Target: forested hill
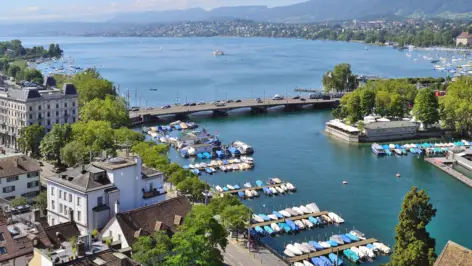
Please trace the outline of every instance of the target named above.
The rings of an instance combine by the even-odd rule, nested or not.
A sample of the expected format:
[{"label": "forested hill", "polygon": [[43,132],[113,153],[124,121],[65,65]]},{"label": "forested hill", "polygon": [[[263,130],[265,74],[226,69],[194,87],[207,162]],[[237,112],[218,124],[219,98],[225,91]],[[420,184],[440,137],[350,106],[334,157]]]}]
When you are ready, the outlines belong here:
[{"label": "forested hill", "polygon": [[227,7],[218,8],[208,11],[198,8],[182,10],[154,11],[135,13],[124,13],[116,16],[111,22],[144,23],[189,21],[211,20],[220,18],[229,19],[233,18],[260,21],[283,22],[316,22],[330,20],[363,19],[364,17],[397,15],[406,17],[411,16],[421,16],[434,17],[438,16],[451,18],[459,16],[463,17],[468,15],[472,15],[472,0],[394,0],[390,1],[384,0],[308,0],[310,1],[292,5],[272,8],[268,8],[264,6],[249,6]]}]

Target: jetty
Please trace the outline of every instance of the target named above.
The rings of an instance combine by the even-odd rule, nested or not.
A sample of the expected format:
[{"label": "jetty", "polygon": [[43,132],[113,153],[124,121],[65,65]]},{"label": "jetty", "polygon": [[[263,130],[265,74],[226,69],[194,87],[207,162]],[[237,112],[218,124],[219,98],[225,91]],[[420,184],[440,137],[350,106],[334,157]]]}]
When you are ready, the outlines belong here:
[{"label": "jetty", "polygon": [[319,108],[331,108],[336,106],[339,100],[340,99],[302,99],[304,100],[288,98],[276,100],[269,98],[259,100],[253,99],[244,99],[235,101],[216,104],[207,103],[200,105],[190,106],[178,105],[174,105],[169,108],[154,107],[148,108],[141,108],[137,110],[131,110],[129,114],[131,121],[135,124],[156,121],[161,116],[181,116],[185,117],[191,114],[202,112],[212,112],[216,116],[225,116],[230,111],[240,109],[249,108],[254,113],[266,113],[268,109],[275,107],[283,106],[288,109],[293,110],[297,110],[310,105]]},{"label": "jetty", "polygon": [[322,212],[306,214],[297,216],[292,216],[287,218],[277,219],[279,220],[274,220],[258,223],[254,223],[249,226],[253,228],[259,226],[272,225],[270,224],[275,223],[277,224],[283,222],[284,222],[288,219],[289,220],[298,220],[305,219],[311,216],[312,217],[318,217],[324,215],[328,215],[328,212],[326,211],[322,211]]},{"label": "jetty", "polygon": [[343,250],[348,249],[352,247],[362,246],[376,242],[377,242],[377,239],[373,238],[369,238],[369,239],[359,241],[348,244],[340,245],[342,246],[328,248],[323,250],[309,253],[294,257],[292,257],[287,259],[288,262],[293,264],[293,263],[305,260],[309,260],[310,258],[328,255],[328,254],[332,253],[336,254],[337,253],[342,253]]}]

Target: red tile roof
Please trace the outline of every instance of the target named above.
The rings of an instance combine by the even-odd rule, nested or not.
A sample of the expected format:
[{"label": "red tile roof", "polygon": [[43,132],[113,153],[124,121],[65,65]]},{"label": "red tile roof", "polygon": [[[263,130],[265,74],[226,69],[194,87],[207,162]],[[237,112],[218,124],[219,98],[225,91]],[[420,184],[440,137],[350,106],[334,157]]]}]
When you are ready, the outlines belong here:
[{"label": "red tile roof", "polygon": [[463,32],[457,37],[460,38],[472,38],[472,34],[471,36],[468,32]]}]

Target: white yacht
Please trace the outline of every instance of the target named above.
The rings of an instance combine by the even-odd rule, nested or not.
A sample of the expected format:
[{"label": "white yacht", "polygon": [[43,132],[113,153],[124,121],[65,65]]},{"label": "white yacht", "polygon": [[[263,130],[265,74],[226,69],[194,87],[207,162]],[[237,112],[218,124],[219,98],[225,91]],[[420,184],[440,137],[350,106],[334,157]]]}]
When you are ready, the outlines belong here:
[{"label": "white yacht", "polygon": [[213,53],[213,56],[220,56],[224,55],[224,52],[219,50],[215,50]]},{"label": "white yacht", "polygon": [[332,212],[329,212],[328,215],[335,223],[339,224],[344,223],[344,219],[343,219],[339,216],[336,214]]}]

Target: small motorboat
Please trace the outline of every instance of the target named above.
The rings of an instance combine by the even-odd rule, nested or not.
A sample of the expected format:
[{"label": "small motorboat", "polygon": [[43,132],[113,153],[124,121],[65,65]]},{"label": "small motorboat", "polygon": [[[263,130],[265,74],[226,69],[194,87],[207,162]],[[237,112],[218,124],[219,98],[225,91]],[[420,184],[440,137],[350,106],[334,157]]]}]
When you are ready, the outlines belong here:
[{"label": "small motorboat", "polygon": [[361,240],[365,240],[366,239],[365,235],[361,232],[357,230],[354,230],[350,231],[350,235],[351,234],[355,236],[359,239]]},{"label": "small motorboat", "polygon": [[337,247],[338,245],[338,243],[336,241],[332,240],[328,240],[327,242],[329,243],[330,247]]},{"label": "small motorboat", "polygon": [[313,241],[309,241],[309,245],[310,244],[317,250],[321,250],[325,248],[318,243],[319,242]]},{"label": "small motorboat", "polygon": [[288,244],[286,247],[286,249],[290,251],[294,254],[298,256],[298,255],[302,255],[303,253],[302,251],[293,245],[292,244]]},{"label": "small motorboat", "polygon": [[315,218],[321,223],[319,224],[324,225],[328,223],[322,216],[320,216],[318,217]]},{"label": "small motorboat", "polygon": [[279,187],[283,190],[285,191],[283,192],[288,192],[289,191],[287,187],[283,184]]},{"label": "small motorboat", "polygon": [[391,249],[387,246],[382,243],[378,242],[374,242],[376,243],[373,243],[373,246],[377,248],[382,252],[386,254],[389,254],[391,251]]},{"label": "small motorboat", "polygon": [[237,193],[240,198],[243,199],[245,198],[245,193],[242,191],[238,191]]},{"label": "small motorboat", "polygon": [[290,226],[291,230],[294,231],[298,231],[299,229],[297,225],[291,220],[290,219],[286,219],[285,221],[288,226]]},{"label": "small motorboat", "polygon": [[252,187],[251,183],[247,182],[246,183],[245,182],[243,186],[247,188],[251,188]]},{"label": "small motorboat", "polygon": [[269,187],[269,189],[272,193],[273,194],[278,194],[278,191],[273,187]]},{"label": "small motorboat", "polygon": [[351,261],[355,263],[357,263],[359,260],[359,256],[351,250],[350,249],[347,249],[343,250],[343,252],[344,256],[350,260]]},{"label": "small motorboat", "polygon": [[307,242],[303,242],[302,245],[307,248],[310,252],[315,252],[316,250],[312,245]]},{"label": "small motorboat", "polygon": [[344,219],[341,218],[341,217],[336,214],[332,212],[329,212],[328,215],[329,218],[333,220],[331,221],[333,221],[338,224],[343,223],[344,223]]},{"label": "small motorboat", "polygon": [[251,192],[253,196],[254,197],[258,197],[259,195],[259,193],[255,190],[251,190]]},{"label": "small motorboat", "polygon": [[328,260],[328,258],[324,256],[321,256],[319,257],[322,262],[323,260],[324,265],[329,265],[327,266],[333,265],[330,260],[329,258]]},{"label": "small motorboat", "polygon": [[262,235],[265,235],[265,231],[259,226],[256,226],[255,229],[256,232]]},{"label": "small motorboat", "polygon": [[311,209],[312,213],[319,213],[320,211],[320,210],[316,204],[314,203],[309,203],[311,204],[307,204],[306,206],[310,211]]},{"label": "small motorboat", "polygon": [[350,238],[344,235],[340,235],[340,236],[342,239],[344,243],[351,243],[352,242]]},{"label": "small motorboat", "polygon": [[215,188],[216,191],[219,192],[223,192],[223,189],[219,186],[217,185]]},{"label": "small motorboat", "polygon": [[362,252],[368,256],[368,257],[373,259],[374,258],[376,257],[374,252],[372,252],[374,251],[364,246],[360,246],[359,248],[361,252]]},{"label": "small motorboat", "polygon": [[290,208],[288,208],[284,210],[287,211],[289,213],[290,213],[291,216],[299,216],[298,212],[297,212]]},{"label": "small motorboat", "polygon": [[257,186],[259,187],[264,186],[264,184],[261,180],[257,180],[256,183]]},{"label": "small motorboat", "polygon": [[222,190],[226,192],[230,190],[225,186],[221,189],[224,189]]},{"label": "small motorboat", "polygon": [[189,167],[191,169],[195,169],[195,166],[193,164],[189,164],[188,168]]},{"label": "small motorboat", "polygon": [[278,226],[281,227],[279,228],[284,230],[284,232],[288,233],[292,232],[291,231],[290,225],[289,227],[286,223],[279,223]]},{"label": "small motorboat", "polygon": [[227,171],[226,167],[224,165],[221,165],[218,167],[221,171],[226,172]]},{"label": "small motorboat", "polygon": [[365,246],[375,252],[378,252],[380,250],[378,248],[371,244],[368,244]]},{"label": "small motorboat", "polygon": [[267,216],[272,220],[278,220],[277,216],[273,214],[268,214]]},{"label": "small motorboat", "polygon": [[313,223],[310,222],[310,221],[306,219],[302,219],[303,224],[308,228],[312,228],[314,226]]},{"label": "small motorboat", "polygon": [[245,190],[244,194],[245,194],[246,197],[251,198],[253,197],[253,195],[250,190]]},{"label": "small motorboat", "polygon": [[233,186],[235,190],[236,190],[240,189],[239,184],[238,186],[237,184]]},{"label": "small motorboat", "polygon": [[263,190],[264,193],[268,195],[272,195],[272,194],[271,190],[266,187],[264,187]]},{"label": "small motorboat", "polygon": [[273,235],[274,233],[274,232],[271,227],[270,227],[266,225],[266,226],[263,227],[263,228],[269,235]]},{"label": "small motorboat", "polygon": [[255,222],[261,223],[264,222],[264,219],[261,217],[255,214],[254,215],[253,213],[252,218]]},{"label": "small motorboat", "polygon": [[262,214],[258,214],[259,218],[260,217],[265,221],[270,221],[270,218],[266,215]]},{"label": "small motorboat", "polygon": [[319,245],[326,249],[326,248],[330,248],[331,246],[328,242],[324,241],[320,242],[319,241]]},{"label": "small motorboat", "polygon": [[330,264],[326,264],[324,261],[317,257],[313,257],[315,258],[311,258],[312,263],[317,266],[323,266],[328,265]]},{"label": "small motorboat", "polygon": [[284,217],[282,214],[276,211],[273,211],[272,214],[273,214],[279,219],[283,219]]},{"label": "small motorboat", "polygon": [[303,265],[306,266],[315,266],[313,264],[306,260],[303,260]]},{"label": "small motorboat", "polygon": [[321,217],[329,223],[332,223],[332,219],[330,218],[326,215],[322,215]]},{"label": "small motorboat", "polygon": [[338,245],[343,245],[344,243],[344,242],[341,236],[339,235],[334,235],[330,237],[330,240],[336,241],[336,243],[340,244]]},{"label": "small motorboat", "polygon": [[297,207],[294,207],[291,209],[298,213],[298,215],[303,215],[304,213],[302,210]]},{"label": "small motorboat", "polygon": [[287,188],[291,191],[295,191],[296,190],[295,186],[292,185],[294,184],[288,183],[285,184]]},{"label": "small motorboat", "polygon": [[304,266],[304,264],[300,262],[296,262],[295,261],[294,266]]},{"label": "small motorboat", "polygon": [[228,184],[228,185],[225,186],[230,190],[234,190],[234,187],[233,186]]},{"label": "small motorboat", "polygon": [[299,228],[300,229],[302,230],[305,229],[305,226],[302,221],[298,220],[294,221],[294,222]]},{"label": "small motorboat", "polygon": [[346,233],[348,234],[344,234],[352,240],[350,241],[359,241],[359,238],[354,235],[350,233]]},{"label": "small motorboat", "polygon": [[275,189],[276,189],[278,193],[282,194],[286,192],[281,188],[279,187],[275,187]]},{"label": "small motorboat", "polygon": [[315,218],[311,216],[307,218],[309,219],[308,220],[314,225],[318,225],[319,223],[319,221]]},{"label": "small motorboat", "polygon": [[336,255],[337,254],[331,253],[329,254],[329,258],[333,264],[338,266],[343,264],[343,260]]},{"label": "small motorboat", "polygon": [[303,245],[299,243],[294,243],[294,246],[300,250],[304,253],[310,253],[310,250],[306,247]]},{"label": "small motorboat", "polygon": [[313,212],[310,210],[305,206],[302,205],[298,208],[304,212],[304,214],[309,214]]},{"label": "small motorboat", "polygon": [[281,229],[280,228],[276,223],[273,223],[269,226],[271,226],[272,230],[276,233],[280,232]]},{"label": "small motorboat", "polygon": [[209,167],[205,168],[205,172],[211,175],[212,173],[213,175],[213,171],[209,168],[207,168]]},{"label": "small motorboat", "polygon": [[273,178],[269,180],[271,181],[275,184],[279,184],[283,182],[279,179],[281,178]]},{"label": "small motorboat", "polygon": [[364,257],[364,253],[362,253],[358,247],[351,247],[350,250],[354,252],[360,259],[363,259]]},{"label": "small motorboat", "polygon": [[294,257],[295,255],[293,252],[287,249],[285,249],[283,253],[287,256],[290,257]]},{"label": "small motorboat", "polygon": [[283,215],[283,216],[287,218],[291,217],[291,214],[285,210],[280,210],[279,213]]}]

